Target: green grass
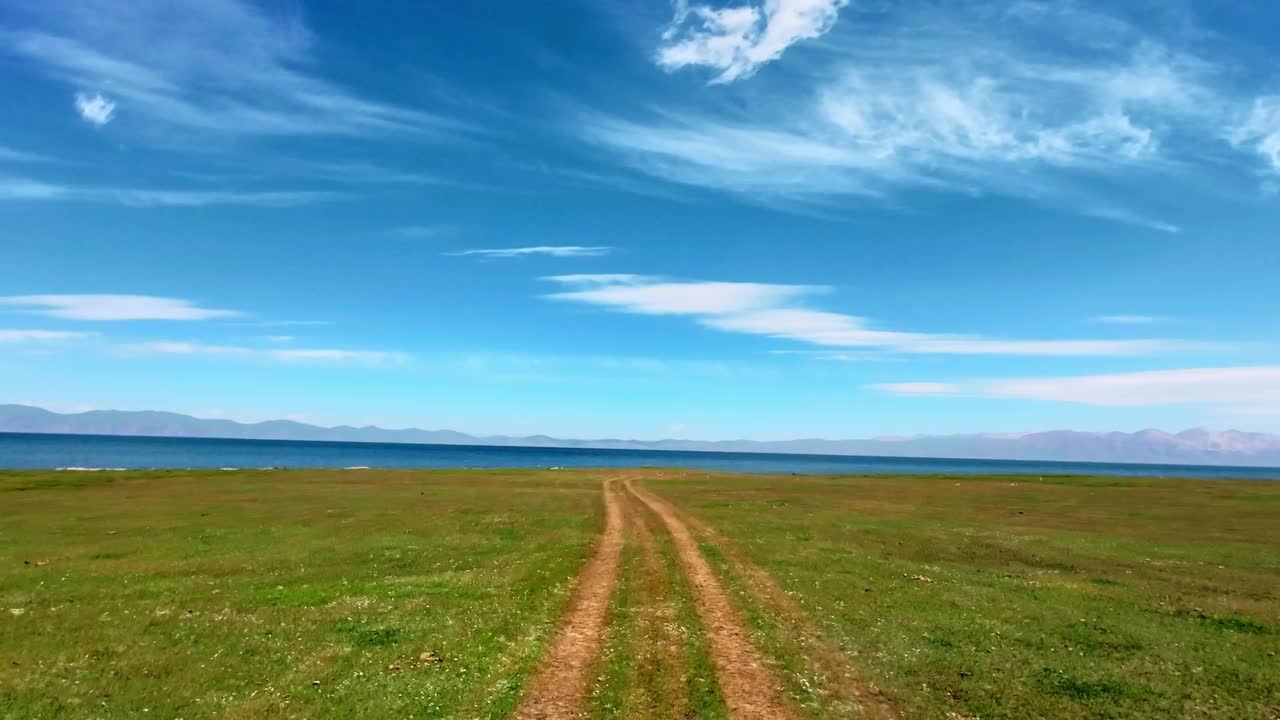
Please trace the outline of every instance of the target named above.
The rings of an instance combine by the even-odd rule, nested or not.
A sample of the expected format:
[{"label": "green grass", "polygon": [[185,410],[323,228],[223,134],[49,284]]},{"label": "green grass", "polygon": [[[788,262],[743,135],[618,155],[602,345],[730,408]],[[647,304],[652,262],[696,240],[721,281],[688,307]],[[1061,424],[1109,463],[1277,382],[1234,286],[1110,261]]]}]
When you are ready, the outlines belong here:
[{"label": "green grass", "polygon": [[504,717],[509,714],[567,599],[570,586],[602,524],[599,475],[565,472],[178,471],[113,473],[2,473],[0,481],[0,718],[195,718]]},{"label": "green grass", "polygon": [[[830,641],[844,651],[863,677],[883,690],[906,718],[1277,718],[1280,710],[1280,483],[1113,479],[1109,478],[877,478],[747,477],[698,473],[684,480],[652,479],[644,483],[727,536],[734,549],[769,572]],[[753,598],[714,547],[703,549],[730,584],[765,649],[777,662],[790,695],[811,717],[842,717],[824,701],[793,639],[759,599]]]},{"label": "green grass", "polygon": [[[508,716],[541,655],[602,524],[600,473],[572,471],[174,471],[111,473],[0,473],[0,718],[499,718]],[[1015,718],[1203,718],[1275,720],[1280,709],[1280,483],[1101,478],[775,477],[656,473],[642,482],[721,534],[703,537],[703,553],[722,576],[789,696],[805,718],[848,717],[847,695],[832,691],[828,646],[851,660],[861,678],[881,688],[903,717],[944,720]],[[652,514],[640,509],[653,534],[649,555],[632,522],[588,712],[596,717],[726,717],[707,642],[670,538]],[[758,580],[741,574],[740,557],[766,570],[824,642],[820,663],[793,618],[759,593]]]},{"label": "green grass", "polygon": [[675,607],[675,619],[679,635],[683,640],[682,655],[685,668],[685,690],[687,701],[687,716],[707,720],[722,720],[729,715],[717,682],[710,647],[686,577],[681,570],[674,543],[669,534],[661,530],[656,515],[650,514],[650,525],[654,526],[658,549],[663,562],[670,572],[671,593]]}]

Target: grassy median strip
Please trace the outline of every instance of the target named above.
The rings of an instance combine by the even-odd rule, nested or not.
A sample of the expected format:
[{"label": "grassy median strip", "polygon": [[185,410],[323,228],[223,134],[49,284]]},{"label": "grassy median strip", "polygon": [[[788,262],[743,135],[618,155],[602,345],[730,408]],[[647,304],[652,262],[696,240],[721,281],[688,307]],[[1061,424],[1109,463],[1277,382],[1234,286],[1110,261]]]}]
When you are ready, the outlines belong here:
[{"label": "grassy median strip", "polygon": [[642,720],[675,720],[681,718],[726,718],[726,712],[716,681],[706,637],[670,541],[660,525],[639,503],[629,498],[628,543],[617,588],[598,681],[590,705],[590,718],[636,718]]}]

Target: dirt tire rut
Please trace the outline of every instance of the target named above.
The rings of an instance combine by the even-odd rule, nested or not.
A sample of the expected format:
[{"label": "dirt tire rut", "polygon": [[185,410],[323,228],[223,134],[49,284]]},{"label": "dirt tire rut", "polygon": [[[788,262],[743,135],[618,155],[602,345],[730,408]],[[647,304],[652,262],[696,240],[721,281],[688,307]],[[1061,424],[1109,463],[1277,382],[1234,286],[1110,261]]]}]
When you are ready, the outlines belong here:
[{"label": "dirt tire rut", "polygon": [[625,483],[626,490],[650,508],[661,520],[672,537],[680,561],[694,595],[695,604],[707,634],[717,672],[717,678],[730,716],[736,720],[790,720],[795,717],[779,693],[777,679],[754,646],[741,617],[715,572],[703,557],[691,533],[677,514],[666,502],[642,490],[636,489],[628,479]]},{"label": "dirt tire rut", "polygon": [[530,682],[513,717],[519,720],[569,720],[582,717],[584,702],[604,637],[611,596],[617,579],[624,539],[622,501],[616,478],[604,481],[605,527],[593,556],[578,576],[570,603],[538,672]]}]

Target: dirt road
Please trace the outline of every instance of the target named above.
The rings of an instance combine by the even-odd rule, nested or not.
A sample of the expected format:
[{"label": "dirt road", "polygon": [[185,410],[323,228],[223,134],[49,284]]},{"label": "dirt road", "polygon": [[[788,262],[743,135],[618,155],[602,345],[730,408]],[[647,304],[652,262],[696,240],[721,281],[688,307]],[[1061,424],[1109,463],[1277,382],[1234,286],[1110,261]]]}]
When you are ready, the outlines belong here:
[{"label": "dirt road", "polygon": [[[667,575],[674,554],[685,580],[704,635],[724,708],[732,720],[792,720],[799,716],[783,695],[781,682],[758,648],[722,580],[703,555],[689,524],[694,524],[700,536],[722,545],[717,532],[697,519],[687,520],[665,500],[635,485],[645,472],[636,470],[603,482],[605,526],[594,553],[577,578],[571,599],[546,656],[526,690],[514,717],[520,720],[567,720],[587,717],[587,703],[599,674],[602,648],[610,627],[610,603],[619,577],[625,543],[636,542],[642,562],[628,560],[626,577],[639,573],[629,594],[623,596],[634,626],[630,662],[644,682],[630,691],[633,705],[623,710],[650,718],[675,718],[688,716],[687,698],[682,696],[687,670],[680,654],[681,641],[674,617],[673,591]],[[838,651],[824,642],[762,570],[735,556],[732,562],[745,577],[748,593],[786,615],[814,668],[834,681],[826,691],[853,716],[879,720],[893,717],[891,709],[875,689],[861,683]],[[665,528],[675,552],[658,553],[654,528]]]},{"label": "dirt road", "polygon": [[605,528],[593,556],[577,579],[569,607],[552,642],[547,655],[522,698],[514,717],[520,720],[568,720],[581,717],[581,711],[604,634],[611,595],[617,578],[619,563],[624,541],[624,523],[617,478],[604,481]]}]

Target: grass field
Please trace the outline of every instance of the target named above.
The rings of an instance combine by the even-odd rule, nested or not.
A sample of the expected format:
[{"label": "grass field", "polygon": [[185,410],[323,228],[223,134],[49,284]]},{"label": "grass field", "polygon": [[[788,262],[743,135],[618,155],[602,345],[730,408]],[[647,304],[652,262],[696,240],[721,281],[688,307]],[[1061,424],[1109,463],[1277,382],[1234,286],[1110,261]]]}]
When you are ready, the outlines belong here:
[{"label": "grass field", "polygon": [[274,472],[26,473],[0,477],[0,718],[269,718],[506,717],[545,643],[600,523],[599,482],[583,476],[542,472]]},{"label": "grass field", "polygon": [[[700,474],[646,483],[728,539],[703,549],[732,574],[724,545],[768,573],[841,652],[909,718],[1280,718],[1280,483],[1089,478],[731,478]],[[796,700],[821,711],[832,711],[789,629],[772,607],[741,593],[764,645],[792,670],[781,674]],[[739,569],[738,587],[749,584]]]},{"label": "grass field", "polygon": [[[625,492],[625,538],[605,628],[579,710],[590,718],[726,718],[742,701],[728,694],[710,636],[740,621],[797,718],[1246,718],[1280,718],[1280,483],[1097,478],[774,477],[636,470],[625,477],[678,511],[737,607],[739,618],[706,618],[664,523],[635,494]],[[600,489],[608,471],[176,471],[111,473],[0,473],[0,718],[502,718],[517,712],[522,691],[536,672],[604,523]]]}]

